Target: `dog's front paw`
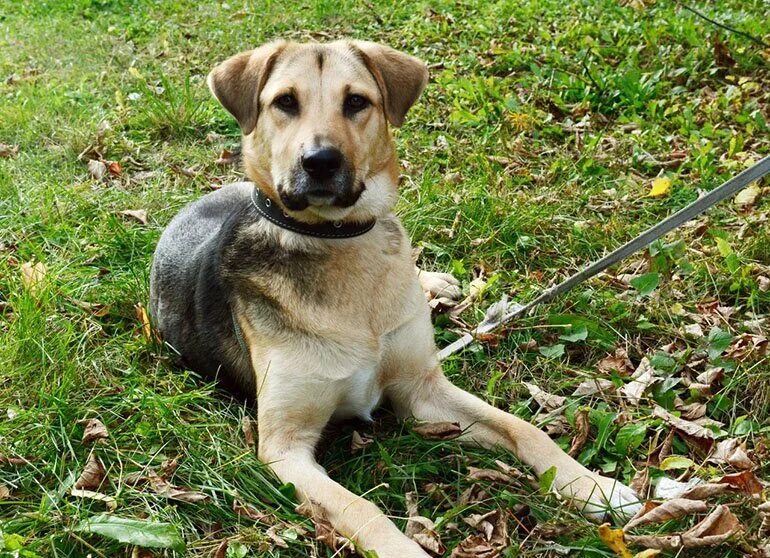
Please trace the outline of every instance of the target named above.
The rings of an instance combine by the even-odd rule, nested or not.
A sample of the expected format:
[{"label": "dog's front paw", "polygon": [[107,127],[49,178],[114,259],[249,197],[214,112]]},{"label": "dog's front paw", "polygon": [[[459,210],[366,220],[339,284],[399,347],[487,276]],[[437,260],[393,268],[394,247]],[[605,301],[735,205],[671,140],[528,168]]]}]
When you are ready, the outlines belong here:
[{"label": "dog's front paw", "polygon": [[589,519],[596,522],[602,522],[610,518],[620,523],[625,523],[635,515],[641,508],[642,504],[638,496],[632,489],[613,479],[593,474],[591,474],[580,478],[562,487],[560,492],[572,500],[575,505]]},{"label": "dog's front paw", "polygon": [[462,295],[459,281],[452,275],[447,273],[433,272],[425,271],[417,268],[417,274],[422,289],[428,298],[447,298],[456,301],[460,299]]}]

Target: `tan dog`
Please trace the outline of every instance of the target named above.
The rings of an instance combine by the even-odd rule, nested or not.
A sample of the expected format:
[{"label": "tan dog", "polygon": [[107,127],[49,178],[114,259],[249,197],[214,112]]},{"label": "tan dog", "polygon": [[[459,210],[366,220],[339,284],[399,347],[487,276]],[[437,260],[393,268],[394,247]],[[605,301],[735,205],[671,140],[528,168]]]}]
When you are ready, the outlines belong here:
[{"label": "tan dog", "polygon": [[[426,553],[399,530],[376,506],[332,481],[314,459],[314,448],[327,422],[352,415],[365,418],[386,399],[401,417],[432,421],[456,421],[465,431],[463,440],[486,447],[504,446],[539,475],[554,465],[558,470],[553,487],[594,518],[612,509],[624,517],[637,511],[638,501],[632,490],[581,466],[537,428],[455,387],[444,376],[437,361],[428,307],[414,272],[409,241],[393,210],[397,194],[398,163],[388,124],[399,126],[427,83],[428,71],[420,60],[381,45],[353,40],[322,45],[275,42],[235,56],[215,68],[209,76],[209,88],[242,127],[244,164],[252,183],[239,183],[208,195],[184,209],[164,232],[152,267],[151,308],[166,341],[196,370],[217,375],[233,387],[257,399],[259,454],[283,482],[295,484],[298,496],[325,515],[337,531],[383,558],[426,557]],[[428,275],[433,290],[456,289],[448,277]]]}]

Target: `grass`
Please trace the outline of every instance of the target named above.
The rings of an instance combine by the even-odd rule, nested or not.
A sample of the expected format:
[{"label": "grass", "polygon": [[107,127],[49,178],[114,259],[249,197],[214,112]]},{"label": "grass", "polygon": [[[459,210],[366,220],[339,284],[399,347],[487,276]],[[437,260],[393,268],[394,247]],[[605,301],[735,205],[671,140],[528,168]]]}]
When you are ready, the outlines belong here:
[{"label": "grass", "polygon": [[[0,457],[27,457],[28,465],[0,463],[0,484],[11,491],[0,503],[1,556],[145,556],[126,544],[76,530],[82,520],[106,510],[103,502],[67,495],[92,452],[104,462],[109,481],[101,490],[117,499],[116,516],[170,523],[186,541],[188,556],[209,556],[230,537],[230,556],[300,556],[333,554],[312,537],[313,525],[295,512],[291,491],[277,483],[244,442],[240,423],[250,410],[169,363],[169,355],[144,339],[133,306],[147,300],[149,263],[162,228],[180,208],[212,187],[241,177],[240,169],[214,164],[221,149],[238,144],[237,126],[207,93],[203,77],[217,61],[276,36],[312,41],[345,36],[381,41],[421,56],[432,68],[432,82],[396,138],[406,174],[399,211],[427,268],[454,272],[466,285],[481,272],[487,281],[483,297],[461,319],[476,324],[488,304],[504,293],[523,301],[674,211],[770,151],[770,49],[716,27],[669,1],[623,5],[613,0],[494,2],[251,2],[87,0],[0,2],[0,143],[19,145],[18,155],[0,159],[0,407]],[[628,482],[668,430],[651,412],[654,401],[672,409],[675,396],[698,401],[677,379],[707,343],[682,333],[709,300],[736,310],[718,326],[733,337],[768,323],[770,292],[760,290],[761,276],[770,276],[767,181],[763,197],[746,213],[724,203],[700,224],[669,235],[665,249],[636,258],[518,322],[493,345],[479,345],[445,363],[449,377],[495,404],[528,419],[538,411],[521,381],[568,396],[567,429],[557,440],[569,448],[577,411],[589,408],[592,429],[580,460]],[[612,556],[592,526],[550,496],[539,496],[525,483],[486,486],[482,501],[460,506],[457,497],[477,483],[466,478],[469,469],[512,457],[426,441],[384,416],[372,425],[344,425],[332,431],[319,459],[336,480],[383,506],[404,526],[406,492],[417,491],[421,513],[436,520],[448,549],[473,532],[460,518],[494,509],[511,509],[511,544],[504,556]],[[768,478],[770,362],[766,353],[728,359],[730,352],[711,359],[727,371],[721,390],[708,401],[708,414],[753,451],[758,476]],[[647,355],[667,379],[636,407],[611,398],[569,396],[585,377],[602,376],[596,364],[617,347],[626,347],[634,365]],[[769,5],[760,0],[693,4],[712,18],[768,42]],[[130,473],[145,472],[178,458],[171,482],[209,495],[203,504],[179,503],[124,481]],[[749,533],[743,543],[698,551],[699,556],[740,556],[755,541],[759,521],[749,498],[730,499]],[[617,280],[617,275],[657,270],[662,284],[644,298]],[[706,478],[722,474],[676,436],[673,451],[696,461],[687,473]],[[121,163],[121,175],[95,181],[79,154]],[[80,419],[96,417],[111,434],[104,444],[83,445]],[[21,281],[23,263],[43,262],[46,279],[32,288]],[[659,173],[673,179],[671,195],[659,199],[644,196]],[[441,345],[457,337],[457,325],[439,315],[435,331]],[[258,522],[233,512],[233,501],[249,503],[270,515]],[[374,436],[374,443],[357,453],[348,450],[353,427]],[[639,425],[637,440],[622,452],[616,443],[623,424]],[[713,42],[719,36],[735,65],[718,66]],[[146,227],[117,213],[142,208],[150,215]],[[574,332],[586,325],[586,340],[560,341],[568,323]],[[278,547],[267,532],[272,525],[288,546]],[[660,526],[661,533],[680,529],[685,520]],[[521,347],[534,342],[551,357]]]}]

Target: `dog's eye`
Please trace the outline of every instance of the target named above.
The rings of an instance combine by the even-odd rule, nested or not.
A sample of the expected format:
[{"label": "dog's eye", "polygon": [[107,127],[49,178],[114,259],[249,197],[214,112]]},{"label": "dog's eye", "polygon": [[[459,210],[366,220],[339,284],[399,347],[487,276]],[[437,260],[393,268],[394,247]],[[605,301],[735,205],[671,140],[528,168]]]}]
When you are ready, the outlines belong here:
[{"label": "dog's eye", "polygon": [[361,111],[369,105],[369,101],[364,97],[360,95],[356,94],[351,94],[346,97],[344,105],[345,110],[350,113],[355,113]]},{"label": "dog's eye", "polygon": [[298,102],[294,95],[289,94],[285,94],[278,97],[274,100],[274,104],[280,109],[285,112],[296,112],[298,109]]}]

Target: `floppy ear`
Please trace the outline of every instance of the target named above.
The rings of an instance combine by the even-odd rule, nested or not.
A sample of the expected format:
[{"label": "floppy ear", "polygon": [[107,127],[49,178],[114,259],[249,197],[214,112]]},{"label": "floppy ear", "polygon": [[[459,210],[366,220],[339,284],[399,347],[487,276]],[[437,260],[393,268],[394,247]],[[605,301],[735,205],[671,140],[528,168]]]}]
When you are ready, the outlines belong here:
[{"label": "floppy ear", "polygon": [[383,97],[386,117],[391,124],[397,127],[403,124],[407,111],[417,100],[428,82],[428,71],[425,63],[414,57],[386,46],[370,42],[360,41],[351,41],[354,50],[361,54],[364,62],[376,80]]},{"label": "floppy ear", "polygon": [[268,77],[277,57],[286,45],[283,40],[266,44],[254,50],[243,52],[233,56],[215,67],[208,75],[207,82],[212,93],[218,100],[237,120],[245,136],[252,132],[256,125],[259,109],[259,95]]}]

